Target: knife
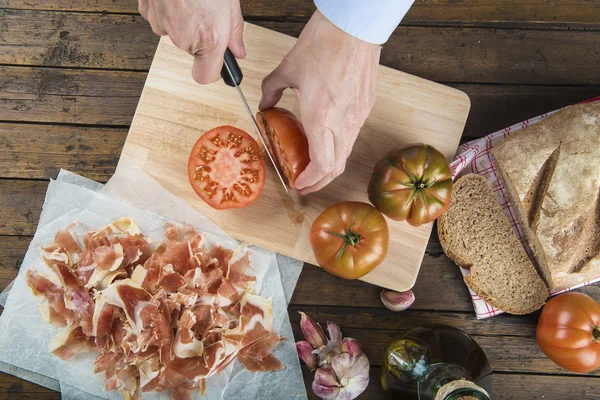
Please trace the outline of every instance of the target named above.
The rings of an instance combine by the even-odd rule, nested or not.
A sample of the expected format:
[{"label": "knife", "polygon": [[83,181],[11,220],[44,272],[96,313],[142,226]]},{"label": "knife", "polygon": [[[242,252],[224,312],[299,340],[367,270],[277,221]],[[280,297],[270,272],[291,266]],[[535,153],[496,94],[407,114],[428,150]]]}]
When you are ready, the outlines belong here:
[{"label": "knife", "polygon": [[221,71],[221,75],[225,84],[231,87],[235,87],[242,102],[253,124],[254,128],[257,133],[270,160],[273,165],[279,179],[292,203],[293,201],[291,194],[273,157],[259,128],[240,86],[243,76],[242,72],[235,57],[229,49],[227,49],[224,56],[224,63]]}]

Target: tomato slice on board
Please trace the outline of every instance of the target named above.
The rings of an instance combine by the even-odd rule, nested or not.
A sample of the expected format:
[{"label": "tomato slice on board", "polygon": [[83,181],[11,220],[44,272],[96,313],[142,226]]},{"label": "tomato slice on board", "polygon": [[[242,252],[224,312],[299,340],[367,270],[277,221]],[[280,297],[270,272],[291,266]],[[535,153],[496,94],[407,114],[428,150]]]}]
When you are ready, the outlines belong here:
[{"label": "tomato slice on board", "polygon": [[295,183],[296,179],[300,174],[306,168],[310,161],[308,145],[308,141],[303,127],[299,120],[289,111],[285,109],[276,107],[258,112],[256,120],[261,131],[267,139],[266,143],[278,166],[278,168],[282,174],[286,184],[291,189],[295,189]]},{"label": "tomato slice on board", "polygon": [[255,139],[246,132],[231,126],[220,126],[212,129],[203,134],[196,142],[191,152],[188,163],[188,176],[192,187],[198,196],[204,200],[208,205],[216,209],[242,208],[254,202],[260,195],[265,183],[265,166],[263,156]]}]

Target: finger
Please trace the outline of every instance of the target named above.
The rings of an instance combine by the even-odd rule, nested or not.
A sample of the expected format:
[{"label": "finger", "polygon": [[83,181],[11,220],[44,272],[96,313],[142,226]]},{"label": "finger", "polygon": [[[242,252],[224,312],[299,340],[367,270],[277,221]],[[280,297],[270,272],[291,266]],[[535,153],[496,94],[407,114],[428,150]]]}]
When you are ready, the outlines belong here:
[{"label": "finger", "polygon": [[314,185],[333,172],[336,165],[336,153],[333,132],[329,129],[325,127],[313,127],[309,126],[305,127],[309,144],[309,151],[310,161],[305,170],[300,174],[296,180],[296,187],[300,190]]},{"label": "finger", "polygon": [[300,194],[304,196],[305,195],[315,192],[321,189],[326,186],[338,176],[334,176],[334,174],[329,174],[323,178],[313,185],[300,190]]},{"label": "finger", "polygon": [[246,54],[246,50],[243,41],[243,35],[244,23],[239,0],[232,0],[231,11],[231,29],[230,38],[229,42],[228,47],[236,58],[241,59],[245,58]]},{"label": "finger", "polygon": [[224,42],[215,44],[215,45],[203,43],[197,49],[194,54],[194,63],[192,69],[192,76],[195,81],[201,84],[208,84],[216,81],[220,79],[220,73],[223,65],[225,52],[227,45],[227,41]]},{"label": "finger", "polygon": [[138,11],[145,20],[148,21],[147,15],[148,7],[148,0],[139,0],[138,3]]},{"label": "finger", "polygon": [[301,195],[305,195],[319,190],[326,186],[344,172],[347,160],[352,150],[353,145],[359,133],[360,129],[355,127],[353,132],[352,128],[348,127],[347,130],[350,134],[342,136],[334,136],[335,148],[335,158],[336,166],[334,170],[312,185],[303,188],[300,192]]},{"label": "finger", "polygon": [[274,107],[280,100],[285,89],[292,86],[280,65],[266,77],[264,79],[262,83],[262,96],[259,105],[259,109],[262,110]]},{"label": "finger", "polygon": [[155,34],[161,36],[165,36],[168,34],[166,30],[162,25],[159,17],[161,12],[156,10],[156,4],[152,1],[147,1],[147,7],[145,12],[146,14],[145,18],[149,23],[152,29]]}]

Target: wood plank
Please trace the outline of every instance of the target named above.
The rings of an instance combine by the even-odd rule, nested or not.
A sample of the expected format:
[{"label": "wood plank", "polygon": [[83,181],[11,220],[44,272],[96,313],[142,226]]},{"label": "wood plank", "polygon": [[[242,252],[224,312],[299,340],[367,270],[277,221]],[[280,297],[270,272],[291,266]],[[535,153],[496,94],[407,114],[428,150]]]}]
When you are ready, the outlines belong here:
[{"label": "wood plank", "polygon": [[98,181],[107,181],[114,172],[127,134],[127,129],[77,127],[49,125],[25,124],[10,124],[0,124],[0,176],[7,178],[55,178],[59,170],[63,168]]},{"label": "wood plank", "polygon": [[[492,399],[497,400],[561,400],[570,399],[585,400],[600,399],[600,395],[597,390],[600,379],[596,377],[570,376],[537,375],[533,374],[510,374],[497,372],[492,374]],[[382,400],[384,396],[380,383],[380,375],[381,369],[377,367],[371,367],[369,372],[370,380],[368,387],[360,397],[361,400]],[[314,376],[304,365],[302,369],[309,399],[318,400],[319,398],[312,393],[311,386]]]},{"label": "wood plank", "polygon": [[[415,27],[400,26],[384,48],[381,62],[385,65],[430,79],[443,82],[523,84],[600,85],[600,76],[596,73],[600,51],[600,31],[545,31],[531,30]],[[158,40],[142,17],[134,15],[46,12],[42,11],[4,10],[2,14],[4,24],[0,28],[0,64],[34,65],[128,69],[148,69]],[[305,24],[296,22],[256,21],[259,25],[296,36]]]},{"label": "wood plank", "polygon": [[[126,125],[131,122],[147,73],[97,70],[0,66],[0,74],[4,79],[0,80],[0,118],[5,121],[116,125]],[[471,100],[472,105],[462,141],[479,137],[534,116],[596,96],[600,93],[600,86],[535,86],[452,84],[452,86],[468,94]],[[29,176],[33,178],[42,178],[46,176]]]},{"label": "wood plank", "polygon": [[[539,373],[559,375],[567,373],[576,374],[566,371],[547,358],[538,346],[535,337],[529,337],[499,336],[501,335],[489,336],[472,335],[473,339],[482,347],[494,372],[533,373]],[[369,358],[371,366],[382,366],[386,350],[391,343],[402,336],[403,330],[360,329],[340,327],[344,337],[351,337],[356,339],[361,343],[363,350]],[[295,340],[304,340],[298,323],[293,325]],[[579,374],[587,376],[600,376],[600,369],[589,374]],[[407,329],[417,326],[406,324]]]},{"label": "wood plank", "polygon": [[1,180],[0,181],[0,235],[32,235],[36,228],[48,183],[43,181]]},{"label": "wood plank", "polygon": [[120,69],[148,69],[159,39],[140,15],[128,15],[75,13],[10,10],[0,10],[0,17],[3,22],[0,26],[0,64],[36,65]]},{"label": "wood plank", "polygon": [[[473,28],[436,28],[399,26],[382,50],[381,64],[431,80],[443,82],[520,84],[591,85],[600,83],[600,75],[596,73],[598,62],[600,51],[600,32],[552,31],[479,29]],[[265,21],[256,24],[278,31],[295,36],[299,34],[302,28],[302,24]]]},{"label": "wood plank", "polygon": [[[416,0],[403,21],[404,25],[427,24],[478,24],[487,23],[497,25],[521,25],[525,23],[533,23],[544,26],[552,25],[585,26],[598,26],[600,7],[599,3],[582,0],[560,0],[549,3],[545,0],[529,0],[525,2],[519,0],[505,1],[471,0],[454,1],[450,0]],[[0,8],[40,10],[128,13],[137,13],[137,0],[116,1],[112,0],[0,0]],[[247,19],[268,18],[290,18],[306,21],[316,9],[312,0],[242,0],[242,12]]]},{"label": "wood plank", "polygon": [[452,86],[467,93],[471,100],[471,109],[461,141],[463,142],[478,138],[533,117],[600,95],[600,86],[571,87],[557,86],[525,86],[503,85],[476,85],[454,84]]},{"label": "wood plank", "polygon": [[146,72],[131,72],[63,69],[51,68],[11,67],[0,66],[0,119],[8,121],[44,122],[81,124],[130,125],[146,76]]},{"label": "wood plank", "polygon": [[[533,314],[522,316],[515,316],[504,314],[496,317],[483,320],[477,320],[473,311],[469,312],[433,311],[421,311],[410,309],[404,312],[396,313],[383,308],[362,307],[360,303],[350,303],[343,307],[323,306],[313,306],[297,305],[292,302],[288,309],[289,316],[293,326],[298,325],[300,320],[300,311],[304,312],[323,324],[329,321],[335,322],[343,329],[365,329],[394,330],[398,331],[412,327],[421,326],[429,324],[439,324],[448,325],[461,330],[470,335],[496,335],[534,337],[538,314]],[[449,287],[445,290],[454,290],[455,288]]]},{"label": "wood plank", "polygon": [[16,278],[24,256],[30,243],[31,237],[21,236],[0,236],[0,248],[2,249],[0,252],[0,291],[4,290],[9,283]]},{"label": "wood plank", "polygon": [[38,385],[5,373],[0,373],[0,398],[8,400],[50,400],[54,399],[59,400],[61,397],[59,393]]}]

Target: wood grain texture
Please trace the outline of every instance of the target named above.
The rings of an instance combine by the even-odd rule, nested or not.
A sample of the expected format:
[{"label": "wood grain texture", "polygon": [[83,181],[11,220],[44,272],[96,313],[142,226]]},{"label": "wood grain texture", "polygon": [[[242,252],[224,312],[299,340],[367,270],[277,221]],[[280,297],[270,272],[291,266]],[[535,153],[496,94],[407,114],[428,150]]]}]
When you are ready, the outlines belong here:
[{"label": "wood grain texture", "polygon": [[154,35],[149,25],[138,15],[113,15],[38,11],[0,10],[0,18],[3,22],[0,26],[0,64],[34,65],[120,69],[147,69],[159,38]]},{"label": "wood grain texture", "polygon": [[[597,388],[597,379],[593,377],[540,375],[530,374],[524,375],[501,373],[495,373],[492,377],[493,393],[494,399],[503,400],[561,400],[570,399],[585,400],[598,399]],[[12,400],[49,400],[60,399],[60,394],[39,386],[0,372],[0,397]],[[380,400],[384,397],[379,383],[380,367],[371,367],[370,372],[370,383],[366,391],[361,395],[360,400]],[[303,373],[309,399],[314,400],[318,399],[311,391],[310,387],[313,379],[312,373],[304,366]]]},{"label": "wood grain texture", "polygon": [[[497,336],[486,336],[472,335],[473,339],[482,347],[494,372],[533,373],[541,373],[557,375],[567,372],[546,357],[537,344],[535,338],[531,337]],[[343,337],[351,337],[357,339],[362,345],[363,350],[369,358],[371,366],[381,367],[388,347],[393,341],[400,338],[403,333],[401,330],[394,330],[342,328]],[[297,323],[294,327],[294,335],[296,341],[304,339]],[[589,374],[578,374],[586,376],[600,376],[600,371],[596,371]]]},{"label": "wood grain texture", "polygon": [[2,291],[12,280],[16,278],[19,269],[23,258],[27,250],[31,238],[22,236],[0,236],[0,248],[2,249],[0,252],[0,291]]},{"label": "wood grain texture", "polygon": [[59,400],[61,397],[59,393],[38,385],[4,373],[0,373],[0,399],[7,400]]},{"label": "wood grain texture", "polygon": [[36,228],[48,183],[43,181],[0,180],[0,235],[32,235]]},{"label": "wood grain texture", "polygon": [[[284,206],[285,193],[273,170],[269,171],[266,184],[259,199],[249,207],[232,210],[215,210],[199,199],[190,186],[187,174],[187,155],[198,137],[198,130],[205,131],[220,125],[232,125],[249,132],[255,131],[236,91],[221,82],[199,87],[190,76],[193,58],[173,45],[169,38],[162,38],[155,56],[120,160],[131,160],[171,192],[187,201],[233,237],[316,265],[308,236],[312,223],[325,208],[342,201],[368,202],[366,189],[375,163],[393,147],[421,142],[433,145],[449,160],[454,156],[470,106],[469,98],[462,92],[387,68],[380,67],[375,104],[357,140],[344,172],[323,190],[304,197],[292,192],[295,202],[293,210]],[[390,241],[386,258],[376,269],[360,279],[399,291],[407,290],[414,285],[430,233],[432,223],[415,228],[404,222],[388,221]],[[249,56],[239,62],[245,76],[242,86],[251,108],[257,111],[261,93],[262,79],[272,70],[295,43],[296,39],[246,23],[245,30],[246,46]],[[298,112],[294,96],[288,93],[278,105]],[[399,259],[404,260],[401,267],[396,264]]]},{"label": "wood grain texture", "polygon": [[[381,61],[384,65],[429,79],[442,82],[524,84],[600,85],[600,77],[597,73],[600,53],[600,31],[554,31],[495,29],[417,27],[399,26],[384,48]],[[140,16],[132,15],[73,13],[19,10],[0,10],[0,18],[6,23],[0,26],[0,64],[38,65],[137,70],[147,70],[158,39]],[[255,21],[260,25],[296,37],[305,25],[299,22]]]},{"label": "wood grain texture", "polygon": [[[0,119],[6,121],[82,124],[122,125],[130,124],[147,74],[146,72],[128,72],[98,70],[0,66],[0,76],[4,77],[0,82]],[[528,118],[596,96],[600,93],[600,86],[529,86],[507,85],[450,84],[454,87],[468,94],[471,99],[472,106],[463,135],[463,141],[482,136]],[[40,176],[29,176],[36,179]]]},{"label": "wood grain texture", "polygon": [[[546,27],[555,25],[572,27],[579,26],[588,28],[598,26],[600,7],[599,3],[582,0],[559,0],[551,2],[543,0],[513,1],[464,0],[460,1],[444,0],[416,0],[401,24],[405,25],[424,24],[457,24],[466,25],[475,24],[514,25],[531,24]],[[0,0],[0,8],[39,10],[127,13],[137,13],[137,0],[82,0],[78,1],[66,0]],[[250,19],[267,18],[279,18],[307,20],[315,10],[314,2],[309,0],[241,0],[243,16]]]},{"label": "wood grain texture", "polygon": [[130,125],[146,76],[145,72],[130,72],[62,69],[54,68],[37,68],[0,66],[0,119],[7,121],[45,122],[79,124]]},{"label": "wood grain texture", "polygon": [[[591,400],[600,398],[597,389],[598,381],[597,377],[567,376],[531,375],[495,373],[492,376],[492,399],[497,400],[576,400]],[[380,379],[380,367],[372,367],[369,372],[370,382],[364,393],[360,396],[359,400],[383,400],[383,392],[379,383]],[[313,375],[307,368],[303,367],[304,378],[310,400],[319,400],[310,389],[313,379]]]},{"label": "wood grain texture", "polygon": [[77,127],[49,125],[27,124],[6,124],[0,124],[0,176],[7,178],[27,178],[44,179],[55,178],[59,170],[63,168],[98,181],[107,181],[114,172],[127,133],[127,129]]}]

